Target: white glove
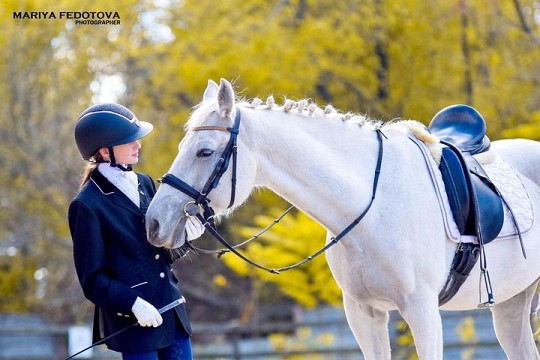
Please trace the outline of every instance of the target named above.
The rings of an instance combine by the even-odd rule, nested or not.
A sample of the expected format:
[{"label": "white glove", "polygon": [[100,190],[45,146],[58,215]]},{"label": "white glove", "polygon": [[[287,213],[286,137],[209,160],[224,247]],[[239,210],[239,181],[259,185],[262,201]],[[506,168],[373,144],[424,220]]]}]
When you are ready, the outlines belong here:
[{"label": "white glove", "polygon": [[159,314],[158,310],[151,304],[139,297],[137,297],[133,305],[132,310],[139,324],[144,327],[148,327],[150,326],[157,327],[161,325],[163,321],[161,314]]},{"label": "white glove", "polygon": [[187,217],[185,226],[186,236],[187,240],[190,241],[199,238],[203,233],[205,229],[204,225],[195,217]]}]

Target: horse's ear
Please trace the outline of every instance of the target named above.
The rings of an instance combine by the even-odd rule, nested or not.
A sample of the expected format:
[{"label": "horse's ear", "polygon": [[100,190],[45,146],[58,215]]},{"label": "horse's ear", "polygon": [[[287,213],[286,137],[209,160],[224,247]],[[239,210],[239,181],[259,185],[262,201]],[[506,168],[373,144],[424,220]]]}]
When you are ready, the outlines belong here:
[{"label": "horse's ear", "polygon": [[222,78],[220,81],[220,85],[218,91],[217,97],[219,110],[221,117],[231,117],[231,114],[234,107],[234,91],[232,85],[226,80]]},{"label": "horse's ear", "polygon": [[217,97],[218,86],[213,80],[209,79],[208,82],[208,84],[203,96],[203,101],[214,99],[218,98]]}]

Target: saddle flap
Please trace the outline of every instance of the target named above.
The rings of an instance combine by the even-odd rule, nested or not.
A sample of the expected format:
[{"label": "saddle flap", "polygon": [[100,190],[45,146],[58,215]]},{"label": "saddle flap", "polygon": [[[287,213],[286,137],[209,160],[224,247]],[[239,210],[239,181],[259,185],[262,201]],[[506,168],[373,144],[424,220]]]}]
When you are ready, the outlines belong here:
[{"label": "saddle flap", "polygon": [[502,200],[495,187],[489,179],[479,163],[471,155],[465,155],[466,162],[470,170],[470,176],[472,187],[472,200],[475,211],[474,212],[475,218],[474,225],[477,227],[475,233],[480,236],[485,244],[496,238],[499,234],[502,228],[504,220],[504,210]]},{"label": "saddle flap", "polygon": [[450,205],[457,226],[461,235],[471,235],[476,236],[485,244],[497,237],[502,228],[504,220],[504,212],[502,200],[498,192],[479,163],[468,153],[463,153],[452,144],[444,142],[441,161],[439,168],[444,182]]},{"label": "saddle flap", "polygon": [[470,209],[470,195],[464,170],[459,157],[448,147],[443,147],[441,160],[439,168],[441,172],[449,202],[456,224],[461,234],[465,232],[466,225]]}]

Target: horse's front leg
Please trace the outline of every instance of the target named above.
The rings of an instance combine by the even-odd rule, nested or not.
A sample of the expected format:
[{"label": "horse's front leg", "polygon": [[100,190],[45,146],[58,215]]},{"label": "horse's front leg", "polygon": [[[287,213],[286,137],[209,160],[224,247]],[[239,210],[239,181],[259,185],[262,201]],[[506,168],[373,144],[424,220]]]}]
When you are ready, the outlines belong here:
[{"label": "horse's front leg", "polygon": [[388,312],[378,310],[368,305],[359,303],[344,294],[343,301],[347,320],[355,338],[359,345],[366,360],[389,360],[391,354],[388,330]]},{"label": "horse's front leg", "polygon": [[401,314],[411,329],[414,339],[416,350],[420,360],[426,360],[443,359],[443,349],[442,322],[438,306],[438,301],[437,294],[432,292],[427,292],[423,293],[415,293],[408,297],[405,303],[400,309]]}]

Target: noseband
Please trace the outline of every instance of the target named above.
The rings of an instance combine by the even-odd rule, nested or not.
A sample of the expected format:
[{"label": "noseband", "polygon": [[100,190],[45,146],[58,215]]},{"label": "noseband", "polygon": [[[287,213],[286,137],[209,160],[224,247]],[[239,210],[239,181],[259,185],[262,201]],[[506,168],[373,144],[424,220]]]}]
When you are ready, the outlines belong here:
[{"label": "noseband", "polygon": [[216,164],[212,172],[201,191],[199,191],[192,186],[186,183],[174,175],[169,173],[165,174],[159,182],[169,185],[194,199],[194,200],[187,203],[184,207],[184,213],[189,216],[193,216],[198,213],[202,207],[205,220],[208,221],[212,219],[214,215],[214,211],[209,205],[210,201],[208,198],[208,194],[217,187],[221,178],[228,168],[232,157],[231,194],[229,205],[228,204],[227,209],[233,206],[235,198],[237,158],[237,136],[239,131],[241,115],[239,110],[237,110],[234,122],[232,127],[216,126],[200,126],[193,129],[195,131],[214,130],[230,132],[230,137],[226,146]]},{"label": "noseband", "polygon": [[[342,231],[336,236],[331,238],[325,246],[306,258],[294,264],[276,269],[268,268],[249,259],[235,249],[256,238],[273,225],[267,227],[263,231],[239,245],[235,246],[228,243],[216,230],[213,223],[214,210],[209,205],[208,194],[217,186],[222,176],[228,168],[231,158],[233,163],[231,181],[232,185],[230,202],[227,209],[233,206],[235,198],[237,155],[237,136],[239,132],[240,120],[240,111],[237,110],[234,122],[232,127],[212,126],[200,126],[193,129],[195,131],[210,130],[227,131],[231,133],[229,140],[206,183],[201,192],[170,173],[165,174],[159,182],[169,185],[194,199],[185,204],[183,209],[185,216],[195,216],[205,227],[226,249],[215,251],[205,251],[209,253],[219,253],[218,258],[224,253],[230,251],[253,266],[269,272],[275,274],[298,267],[318,256],[340,241],[344,237],[364,218],[373,203],[377,190],[383,155],[383,139],[384,135],[380,129],[376,130],[379,148],[373,182],[372,196],[367,206],[361,214],[356,218]],[[293,206],[284,212],[280,218],[275,220],[274,224],[293,208]],[[186,238],[186,244],[188,248],[199,250],[194,248]]]}]

